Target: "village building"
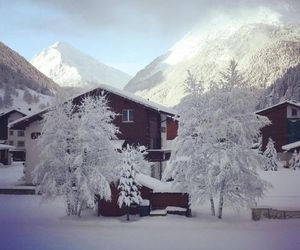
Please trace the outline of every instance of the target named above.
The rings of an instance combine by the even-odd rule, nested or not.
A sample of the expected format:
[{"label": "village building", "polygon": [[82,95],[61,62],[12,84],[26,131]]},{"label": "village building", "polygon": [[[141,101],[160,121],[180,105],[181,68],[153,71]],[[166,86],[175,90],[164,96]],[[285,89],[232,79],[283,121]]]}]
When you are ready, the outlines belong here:
[{"label": "village building", "polygon": [[7,165],[11,165],[12,161],[12,155],[11,151],[15,149],[15,147],[13,146],[8,145],[4,144],[0,144],[0,164]]},{"label": "village building", "polygon": [[275,147],[278,153],[279,160],[283,162],[286,165],[292,154],[295,149],[298,150],[300,149],[300,103],[289,101],[284,101],[270,107],[260,110],[255,113],[268,117],[271,122],[271,124],[267,126],[262,129],[262,150],[265,150],[270,137],[275,143]]},{"label": "village building", "polygon": [[19,119],[24,117],[26,114],[17,109],[12,109],[5,112],[0,113],[0,143],[7,144],[11,146],[10,150],[11,154],[12,152],[13,160],[18,161],[24,161],[25,159],[25,137],[24,130],[22,129],[16,129],[18,130],[8,128],[8,124]]},{"label": "village building", "polygon": [[[107,97],[109,105],[112,111],[118,114],[115,118],[113,122],[120,130],[116,144],[123,144],[121,146],[126,144],[143,145],[148,149],[148,160],[152,163],[151,176],[155,178],[160,179],[171,154],[171,145],[172,141],[177,135],[178,123],[176,119],[176,111],[144,99],[133,94],[105,85],[100,85],[99,87],[90,91],[72,98],[73,104],[79,104],[82,98],[87,95],[97,96],[104,92]],[[39,161],[39,155],[36,140],[41,133],[43,114],[49,110],[45,109],[37,113],[25,117],[10,124],[10,129],[17,130],[21,130],[25,131],[25,144],[26,158],[25,165],[25,180],[27,184],[32,184],[32,172]]]}]

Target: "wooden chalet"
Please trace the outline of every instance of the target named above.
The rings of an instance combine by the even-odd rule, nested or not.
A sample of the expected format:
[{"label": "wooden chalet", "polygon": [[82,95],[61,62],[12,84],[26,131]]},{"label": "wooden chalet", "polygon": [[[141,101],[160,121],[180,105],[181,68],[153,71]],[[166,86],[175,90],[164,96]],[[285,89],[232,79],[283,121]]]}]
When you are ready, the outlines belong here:
[{"label": "wooden chalet", "polygon": [[[171,152],[170,148],[171,142],[177,135],[178,123],[176,119],[176,111],[172,109],[163,106],[144,99],[128,92],[124,91],[105,85],[100,85],[99,87],[75,97],[71,99],[74,104],[79,104],[83,97],[88,95],[95,96],[99,95],[103,92],[107,97],[109,105],[112,111],[118,114],[113,122],[121,130],[117,138],[125,144],[144,145],[148,150],[148,160],[153,163],[151,171],[153,177],[160,179],[165,166],[166,162],[170,158]],[[32,183],[31,173],[38,161],[38,157],[35,140],[41,131],[41,121],[48,108],[30,116],[27,116],[14,122],[10,125],[11,129],[20,129],[25,130],[25,147],[26,151],[25,174],[26,183]]]},{"label": "wooden chalet", "polygon": [[272,138],[275,143],[275,147],[278,153],[279,159],[286,162],[290,158],[292,150],[299,148],[300,146],[300,103],[289,101],[284,101],[270,107],[260,110],[255,113],[265,116],[269,118],[272,123],[262,129],[262,149],[265,150],[269,138]]},{"label": "wooden chalet", "polygon": [[23,161],[25,160],[25,142],[24,131],[23,129],[17,130],[10,129],[8,128],[8,124],[21,118],[27,115],[23,112],[17,109],[11,109],[4,112],[0,113],[0,143],[4,143],[13,146],[11,150],[12,155],[14,160],[18,160]]}]

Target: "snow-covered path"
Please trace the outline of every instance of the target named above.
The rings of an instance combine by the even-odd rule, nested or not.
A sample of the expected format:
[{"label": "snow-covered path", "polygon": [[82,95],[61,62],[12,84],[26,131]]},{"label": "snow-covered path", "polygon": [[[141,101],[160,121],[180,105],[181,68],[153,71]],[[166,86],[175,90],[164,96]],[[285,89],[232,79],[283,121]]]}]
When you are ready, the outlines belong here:
[{"label": "snow-covered path", "polygon": [[300,229],[300,220],[264,220],[255,222],[250,220],[250,211],[244,211],[239,214],[234,214],[225,209],[223,221],[210,217],[206,209],[202,209],[202,213],[198,212],[195,217],[189,218],[178,216],[154,217],[134,218],[134,221],[127,223],[124,217],[118,218],[106,218],[93,216],[91,211],[84,214],[82,218],[73,219],[66,217],[63,205],[60,201],[54,201],[47,203],[40,203],[41,196],[26,196],[0,195],[0,250],[14,250],[18,249],[27,250],[42,250],[95,249],[108,250],[161,249],[165,250],[188,249],[201,249],[208,250],[213,249],[248,250],[295,250],[300,249],[300,240],[298,236]]}]

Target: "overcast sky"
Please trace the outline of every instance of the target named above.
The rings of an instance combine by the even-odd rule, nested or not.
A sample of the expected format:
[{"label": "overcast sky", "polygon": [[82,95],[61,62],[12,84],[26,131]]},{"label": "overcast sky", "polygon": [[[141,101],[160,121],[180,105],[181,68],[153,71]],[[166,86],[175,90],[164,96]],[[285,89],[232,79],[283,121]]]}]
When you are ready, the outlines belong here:
[{"label": "overcast sky", "polygon": [[196,23],[204,23],[215,11],[229,11],[234,12],[246,7],[253,8],[263,5],[291,12],[298,18],[300,7],[300,0],[81,0],[0,0],[0,36],[2,41],[29,60],[39,51],[57,41],[63,41],[67,42],[104,63],[113,65],[132,74],[166,51],[186,34]]}]

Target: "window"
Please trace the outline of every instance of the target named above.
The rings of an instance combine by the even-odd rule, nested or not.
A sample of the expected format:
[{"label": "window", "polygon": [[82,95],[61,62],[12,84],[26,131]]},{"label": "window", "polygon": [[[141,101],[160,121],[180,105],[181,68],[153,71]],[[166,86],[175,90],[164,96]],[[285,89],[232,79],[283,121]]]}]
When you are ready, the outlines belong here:
[{"label": "window", "polygon": [[38,138],[39,137],[41,133],[39,132],[34,132],[32,133],[31,134],[31,139],[33,139],[33,140]]},{"label": "window", "polygon": [[297,116],[297,109],[293,108],[292,109],[292,116]]},{"label": "window", "polygon": [[9,133],[9,135],[14,135],[14,131],[12,130],[10,130]]},{"label": "window", "polygon": [[130,109],[125,109],[123,110],[122,111],[122,122],[133,122],[134,120],[134,110]]},{"label": "window", "polygon": [[18,133],[19,138],[20,137],[24,137],[24,131],[23,130],[19,130]]},{"label": "window", "polygon": [[13,146],[14,144],[14,142],[13,141],[9,141],[9,145]]},{"label": "window", "polygon": [[25,146],[25,142],[23,141],[18,141],[17,146],[20,147],[24,147]]}]

